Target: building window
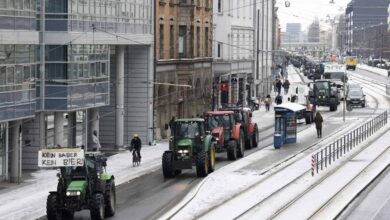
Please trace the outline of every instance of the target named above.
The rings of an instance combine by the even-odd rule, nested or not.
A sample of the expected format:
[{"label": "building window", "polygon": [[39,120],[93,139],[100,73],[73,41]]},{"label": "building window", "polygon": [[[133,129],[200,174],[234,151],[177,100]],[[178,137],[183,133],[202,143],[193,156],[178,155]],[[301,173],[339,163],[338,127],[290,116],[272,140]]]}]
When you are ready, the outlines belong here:
[{"label": "building window", "polygon": [[205,29],[205,37],[204,42],[205,40],[205,47],[204,45],[205,51],[205,57],[209,57],[209,29],[207,26]]},{"label": "building window", "polygon": [[164,25],[162,24],[160,24],[160,31],[159,42],[160,42],[159,47],[160,51],[159,49],[160,59],[162,59],[164,58]]},{"label": "building window", "polygon": [[218,0],[218,13],[222,13],[222,0]]},{"label": "building window", "polygon": [[220,43],[218,43],[217,50],[217,57],[220,58],[221,58],[222,52],[222,44]]},{"label": "building window", "polygon": [[186,26],[179,26],[179,37],[178,41],[179,39],[178,46],[179,46],[178,51],[179,57],[181,58],[185,57],[186,45]]},{"label": "building window", "polygon": [[196,47],[196,55],[194,56],[198,57],[202,56],[200,54],[201,49],[200,51],[200,27],[197,27],[197,32]]},{"label": "building window", "polygon": [[175,50],[174,41],[174,25],[170,25],[170,58],[173,59],[174,59],[174,48]]}]

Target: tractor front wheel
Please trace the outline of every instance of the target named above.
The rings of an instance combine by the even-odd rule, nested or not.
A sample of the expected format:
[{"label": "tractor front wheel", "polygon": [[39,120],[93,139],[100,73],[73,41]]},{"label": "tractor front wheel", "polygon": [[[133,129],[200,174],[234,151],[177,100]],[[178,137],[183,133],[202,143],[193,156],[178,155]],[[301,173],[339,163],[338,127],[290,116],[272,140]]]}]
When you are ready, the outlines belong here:
[{"label": "tractor front wheel", "polygon": [[107,181],[106,186],[104,199],[105,201],[105,216],[107,217],[111,217],[115,215],[116,203],[116,195],[115,184],[114,179],[109,180],[111,181]]},{"label": "tractor front wheel", "polygon": [[173,156],[171,152],[164,152],[162,159],[162,166],[163,174],[165,178],[173,178],[175,175],[175,173],[173,169]]},{"label": "tractor front wheel", "polygon": [[104,219],[105,215],[104,197],[103,194],[99,193],[94,193],[96,194],[93,194],[91,199],[90,202],[90,211],[91,219],[97,220],[101,220]]},{"label": "tractor front wheel", "polygon": [[245,145],[245,141],[244,132],[241,130],[240,129],[239,144],[237,154],[238,157],[240,158],[244,157]]},{"label": "tractor front wheel", "polygon": [[258,145],[259,141],[259,133],[257,128],[255,128],[252,138],[252,145],[255,149]]},{"label": "tractor front wheel", "polygon": [[196,157],[196,172],[198,177],[206,177],[208,174],[209,164],[208,153],[203,150],[199,152]]},{"label": "tractor front wheel", "polygon": [[58,195],[53,193],[54,194],[49,194],[48,199],[47,197],[47,202],[46,206],[47,210],[47,219],[50,220],[55,220],[60,219],[62,218],[61,207],[59,207],[60,203],[59,200]]},{"label": "tractor front wheel", "polygon": [[233,161],[237,159],[237,144],[235,140],[231,140],[228,142],[227,151],[227,155],[228,159]]},{"label": "tractor front wheel", "polygon": [[208,170],[210,174],[211,173],[215,170],[215,147],[216,143],[214,142],[212,142],[209,149],[209,166]]}]

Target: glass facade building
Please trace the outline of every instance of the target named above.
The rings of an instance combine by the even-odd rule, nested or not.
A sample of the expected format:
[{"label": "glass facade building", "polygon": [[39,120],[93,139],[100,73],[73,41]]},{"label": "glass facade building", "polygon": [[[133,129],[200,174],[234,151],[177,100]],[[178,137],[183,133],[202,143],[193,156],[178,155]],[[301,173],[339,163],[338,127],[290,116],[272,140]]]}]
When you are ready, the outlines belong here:
[{"label": "glass facade building", "polygon": [[152,13],[153,13],[151,1],[137,0],[58,0],[54,1],[48,1],[46,7],[46,31],[68,31],[77,32],[92,31],[92,25],[94,25],[98,30],[117,33],[150,34],[152,33]]},{"label": "glass facade building", "polygon": [[76,110],[84,108],[104,106],[108,104],[109,100],[109,46],[105,45],[70,45],[66,46],[60,45],[51,45],[46,47],[45,90],[45,109],[57,111],[72,110]]},{"label": "glass facade building", "polygon": [[36,0],[0,0],[0,29],[15,30],[36,30]]}]

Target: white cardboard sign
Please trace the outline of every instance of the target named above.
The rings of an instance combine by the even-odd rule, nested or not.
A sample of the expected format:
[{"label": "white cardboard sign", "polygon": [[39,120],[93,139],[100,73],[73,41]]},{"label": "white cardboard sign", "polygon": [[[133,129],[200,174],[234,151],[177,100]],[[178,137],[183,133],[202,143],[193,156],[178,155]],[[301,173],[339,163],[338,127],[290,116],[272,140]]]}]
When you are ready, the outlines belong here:
[{"label": "white cardboard sign", "polygon": [[78,148],[69,148],[67,149],[44,149],[39,151],[38,154],[38,167],[48,168],[55,167],[66,167],[83,166],[84,164],[84,150],[82,150]]}]

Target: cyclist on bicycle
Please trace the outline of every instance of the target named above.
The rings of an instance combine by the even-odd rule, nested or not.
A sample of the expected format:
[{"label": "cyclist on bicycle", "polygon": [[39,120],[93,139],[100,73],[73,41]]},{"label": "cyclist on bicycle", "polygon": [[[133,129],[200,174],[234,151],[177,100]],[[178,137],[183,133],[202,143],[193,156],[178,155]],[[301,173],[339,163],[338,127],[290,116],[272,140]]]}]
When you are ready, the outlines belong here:
[{"label": "cyclist on bicycle", "polygon": [[134,134],[133,139],[131,141],[130,151],[131,151],[134,153],[132,154],[137,153],[137,154],[141,161],[141,153],[140,153],[142,145],[141,140],[138,135],[139,134]]}]

